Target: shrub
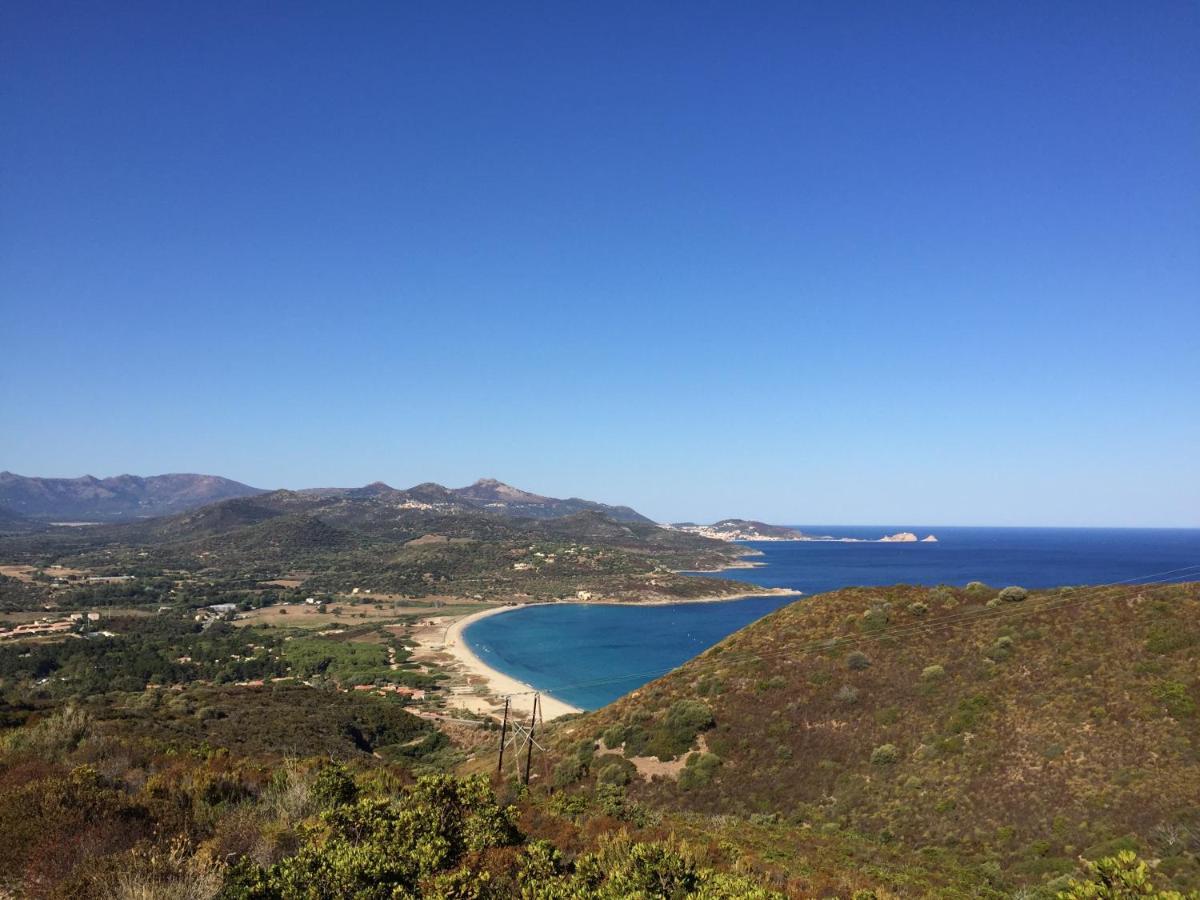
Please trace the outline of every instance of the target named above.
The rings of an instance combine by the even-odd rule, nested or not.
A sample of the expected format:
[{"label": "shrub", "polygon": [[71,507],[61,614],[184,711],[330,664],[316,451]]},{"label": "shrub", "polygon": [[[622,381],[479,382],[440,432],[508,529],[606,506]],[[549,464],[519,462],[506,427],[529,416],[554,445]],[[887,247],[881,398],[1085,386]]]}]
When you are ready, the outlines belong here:
[{"label": "shrub", "polygon": [[628,729],[625,725],[618,723],[610,726],[602,732],[601,739],[609,750],[615,750],[625,743],[627,735]]},{"label": "shrub", "polygon": [[1014,586],[1009,586],[1000,591],[998,596],[1000,600],[1007,602],[1020,602],[1026,600],[1030,593],[1022,587]]},{"label": "shrub", "polygon": [[650,742],[650,737],[646,730],[637,726],[627,726],[624,735],[624,756],[629,757],[645,755]]},{"label": "shrub", "polygon": [[623,786],[628,784],[632,780],[632,776],[629,770],[614,762],[610,762],[601,767],[597,774],[597,782],[601,785],[612,785]]},{"label": "shrub", "polygon": [[709,706],[701,701],[689,700],[678,700],[668,710],[665,722],[667,728],[674,732],[687,732],[690,739],[700,731],[710,727],[714,724],[713,714]]},{"label": "shrub", "polygon": [[924,616],[929,612],[929,607],[923,602],[918,601],[910,604],[907,608],[910,613],[916,616]]},{"label": "shrub", "polygon": [[553,782],[556,787],[565,788],[579,781],[586,773],[586,766],[577,756],[570,756],[561,760],[555,767],[553,773]]},{"label": "shrub", "polygon": [[922,671],[921,676],[922,681],[935,681],[944,678],[946,673],[943,665],[933,665],[925,667]]},{"label": "shrub", "polygon": [[352,803],[357,799],[358,789],[354,781],[341,765],[331,764],[322,768],[315,778],[309,791],[310,799],[315,806],[321,809],[328,809]]},{"label": "shrub", "polygon": [[1196,710],[1196,705],[1190,696],[1186,685],[1182,683],[1173,681],[1163,681],[1153,687],[1153,695],[1166,709],[1173,718],[1179,718],[1192,715]]},{"label": "shrub", "polygon": [[976,581],[972,581],[966,585],[965,589],[968,594],[976,595],[986,593],[990,591],[990,588],[982,582]]},{"label": "shrub", "polygon": [[853,705],[859,700],[859,691],[851,685],[843,685],[835,695],[835,699],[840,703],[847,705]]},{"label": "shrub", "polygon": [[720,757],[715,754],[706,752],[696,752],[689,755],[679,777],[679,786],[685,790],[691,790],[708,784],[722,763]]},{"label": "shrub", "polygon": [[1155,890],[1149,879],[1150,872],[1146,863],[1138,858],[1134,852],[1128,850],[1095,862],[1085,861],[1085,872],[1083,880],[1072,879],[1066,889],[1058,893],[1058,900],[1123,900],[1137,898],[1149,900],[1185,900],[1185,896],[1177,892]]},{"label": "shrub", "polygon": [[870,758],[871,764],[879,766],[892,765],[898,761],[900,755],[898,748],[894,745],[889,743],[878,746],[872,751]]},{"label": "shrub", "polygon": [[652,726],[643,732],[644,740],[636,741],[637,734],[627,735],[625,755],[630,756],[647,754],[656,756],[663,760],[671,759],[685,752],[692,747],[697,733],[711,727],[715,724],[711,709],[700,700],[678,700],[670,706],[661,723]]},{"label": "shrub", "polygon": [[879,631],[885,628],[889,621],[889,614],[887,608],[883,605],[877,605],[863,612],[862,617],[862,626],[863,630],[871,632]]},{"label": "shrub", "polygon": [[856,671],[861,671],[870,667],[871,662],[868,656],[860,651],[855,651],[847,656],[847,664],[850,669]]}]

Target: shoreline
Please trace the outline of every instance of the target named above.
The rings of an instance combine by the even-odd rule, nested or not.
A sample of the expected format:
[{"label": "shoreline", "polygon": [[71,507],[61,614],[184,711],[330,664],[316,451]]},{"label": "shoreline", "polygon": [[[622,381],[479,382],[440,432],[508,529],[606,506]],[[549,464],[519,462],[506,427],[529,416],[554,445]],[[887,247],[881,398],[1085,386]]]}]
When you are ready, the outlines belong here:
[{"label": "shoreline", "polygon": [[548,720],[585,711],[487,665],[470,648],[463,636],[465,628],[481,619],[539,604],[515,604],[510,606],[495,607],[457,618],[446,629],[442,650],[447,653],[468,673],[483,679],[489,693],[496,696],[510,695],[510,709],[532,713],[533,705],[533,694],[538,693],[541,697],[540,707],[543,719]]},{"label": "shoreline", "polygon": [[803,596],[803,592],[781,588],[760,588],[734,594],[681,599],[664,599],[632,602],[563,600],[546,603],[521,603],[490,608],[456,618],[445,627],[443,640],[440,645],[414,638],[426,650],[434,652],[440,651],[449,655],[465,673],[482,679],[489,695],[499,698],[510,694],[511,709],[531,714],[534,694],[540,694],[542,718],[547,721],[567,715],[578,714],[586,711],[532,686],[488,665],[470,647],[464,637],[464,630],[475,622],[488,617],[529,607],[556,604],[640,606],[675,605],[689,603],[707,603],[743,599],[756,596],[775,596],[786,595]]}]

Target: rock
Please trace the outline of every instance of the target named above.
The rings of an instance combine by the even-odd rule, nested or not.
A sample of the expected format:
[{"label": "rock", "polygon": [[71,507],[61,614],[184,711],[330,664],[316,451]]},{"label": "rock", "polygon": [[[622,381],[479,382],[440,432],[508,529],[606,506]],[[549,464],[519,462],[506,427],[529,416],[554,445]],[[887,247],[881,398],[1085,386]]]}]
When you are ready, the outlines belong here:
[{"label": "rock", "polygon": [[887,536],[880,538],[880,542],[915,542],[919,540],[915,534],[908,532],[903,532]]},{"label": "rock", "polygon": [[921,541],[924,542],[939,542],[935,535],[930,534]]}]

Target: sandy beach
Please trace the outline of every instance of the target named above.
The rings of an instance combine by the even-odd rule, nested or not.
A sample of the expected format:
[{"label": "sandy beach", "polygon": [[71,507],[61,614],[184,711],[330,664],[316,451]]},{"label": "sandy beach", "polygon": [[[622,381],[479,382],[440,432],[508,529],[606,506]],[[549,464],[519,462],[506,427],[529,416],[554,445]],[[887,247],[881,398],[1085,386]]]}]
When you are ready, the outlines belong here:
[{"label": "sandy beach", "polygon": [[[514,604],[509,606],[495,607],[459,617],[448,622],[433,623],[412,637],[424,651],[430,653],[443,653],[449,655],[464,673],[482,680],[490,694],[501,700],[506,695],[511,696],[511,708],[521,713],[531,713],[535,691],[533,687],[487,665],[471,649],[463,637],[464,630],[471,624],[483,618],[520,609],[530,604]],[[801,592],[777,588],[757,588],[743,593],[681,600],[659,600],[645,601],[635,605],[663,605],[693,602],[717,602],[755,596],[784,594],[800,596]],[[545,720],[584,711],[545,692],[541,692],[541,711]],[[481,712],[493,705],[475,697],[463,697],[464,705]],[[630,605],[616,601],[587,601],[599,605]]]},{"label": "sandy beach", "polygon": [[[484,610],[456,619],[446,628],[442,650],[453,657],[464,671],[484,679],[490,692],[501,698],[506,695],[511,695],[511,708],[520,712],[531,713],[533,704],[533,696],[536,691],[533,687],[488,666],[473,653],[462,636],[464,629],[480,619],[522,608],[522,604]],[[565,715],[584,711],[542,691],[540,705],[543,718],[549,720]]]}]

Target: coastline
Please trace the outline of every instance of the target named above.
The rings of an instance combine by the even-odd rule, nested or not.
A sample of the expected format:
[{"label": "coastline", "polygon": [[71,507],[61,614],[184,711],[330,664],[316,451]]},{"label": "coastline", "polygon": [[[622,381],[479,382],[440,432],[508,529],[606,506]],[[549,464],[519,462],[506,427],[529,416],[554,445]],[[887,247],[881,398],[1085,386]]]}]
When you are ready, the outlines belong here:
[{"label": "coastline", "polygon": [[[524,713],[532,713],[533,693],[540,693],[542,717],[547,721],[563,716],[580,713],[584,710],[489,666],[473,652],[463,635],[468,626],[481,619],[531,606],[550,605],[543,603],[532,604],[523,603],[490,608],[456,618],[445,627],[441,643],[417,636],[413,638],[425,651],[433,653],[441,652],[449,655],[465,674],[482,679],[488,693],[497,698],[511,694],[511,709]],[[802,596],[803,592],[788,589],[761,587],[733,594],[681,599],[663,599],[633,602],[609,601],[552,601],[558,603],[591,605],[651,606],[717,602],[769,595],[787,595]]]},{"label": "coastline", "polygon": [[446,628],[442,650],[452,656],[466,673],[483,678],[489,692],[495,695],[511,695],[511,709],[531,713],[533,706],[533,693],[541,693],[540,705],[542,716],[546,721],[563,716],[584,711],[545,692],[539,692],[531,686],[487,665],[472,651],[463,636],[464,628],[481,619],[523,608],[531,604],[516,604],[487,609],[458,618]]}]

